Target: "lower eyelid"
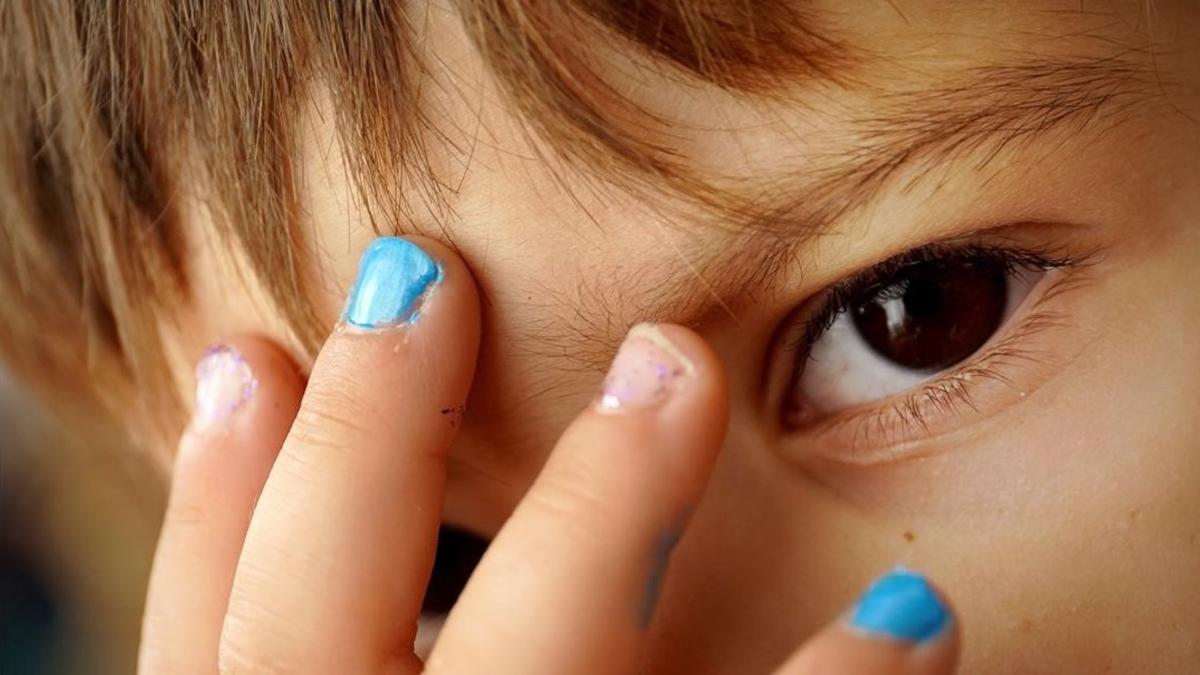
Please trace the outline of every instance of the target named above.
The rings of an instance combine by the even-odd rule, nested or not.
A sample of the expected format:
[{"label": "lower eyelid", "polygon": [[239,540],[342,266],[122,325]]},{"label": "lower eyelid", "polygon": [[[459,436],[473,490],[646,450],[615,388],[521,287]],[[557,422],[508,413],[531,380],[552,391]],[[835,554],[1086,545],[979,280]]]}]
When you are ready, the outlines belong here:
[{"label": "lower eyelid", "polygon": [[[1002,329],[995,342],[950,371],[927,382],[916,389],[862,409],[846,411],[790,433],[795,441],[782,440],[784,447],[793,446],[786,454],[817,455],[824,459],[849,464],[874,464],[919,456],[919,444],[959,429],[968,418],[995,415],[1021,402],[1066,365],[1072,356],[1046,344],[1058,330],[1071,327],[1064,310],[1052,305],[1086,279],[1080,270],[1053,270],[1041,283],[1044,289],[1036,290],[1013,314],[1018,318],[1013,327]],[[1071,341],[1056,337],[1056,343],[1065,344]]]}]

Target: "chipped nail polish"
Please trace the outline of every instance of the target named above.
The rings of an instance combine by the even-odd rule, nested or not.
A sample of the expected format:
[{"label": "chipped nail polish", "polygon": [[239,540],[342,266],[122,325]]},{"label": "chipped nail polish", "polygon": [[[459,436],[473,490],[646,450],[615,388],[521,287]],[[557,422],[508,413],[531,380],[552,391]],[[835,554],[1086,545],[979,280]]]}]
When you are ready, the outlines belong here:
[{"label": "chipped nail polish", "polygon": [[852,627],[864,633],[911,643],[922,643],[933,639],[942,633],[951,620],[950,614],[925,577],[913,571],[898,567],[874,582],[861,597],[851,614],[849,622]]},{"label": "chipped nail polish", "polygon": [[659,329],[649,324],[639,324],[631,329],[616,355],[605,379],[596,406],[600,411],[611,412],[644,408],[659,404],[677,387],[680,379],[694,374],[695,368],[691,361],[679,351]]},{"label": "chipped nail polish", "polygon": [[411,323],[416,319],[421,304],[429,289],[442,279],[443,271],[440,265],[416,244],[398,237],[380,237],[373,242],[362,255],[355,283],[350,293],[342,318],[345,323],[359,328],[376,329]]},{"label": "chipped nail polish", "polygon": [[244,357],[233,348],[222,344],[209,348],[197,364],[195,406],[192,428],[196,430],[206,430],[222,425],[250,400],[259,385]]}]

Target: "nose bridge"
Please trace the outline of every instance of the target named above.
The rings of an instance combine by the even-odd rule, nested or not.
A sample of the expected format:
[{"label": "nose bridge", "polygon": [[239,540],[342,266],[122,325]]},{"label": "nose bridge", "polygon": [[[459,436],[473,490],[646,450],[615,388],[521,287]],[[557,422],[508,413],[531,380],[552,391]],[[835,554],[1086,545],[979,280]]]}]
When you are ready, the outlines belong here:
[{"label": "nose bridge", "polygon": [[557,301],[539,300],[537,271],[502,258],[485,271],[474,271],[484,291],[482,347],[471,392],[462,412],[459,436],[449,455],[445,521],[488,536],[497,531],[538,473],[559,435],[588,401],[602,376],[602,368],[593,367],[572,354],[572,337],[564,337],[570,329],[562,326],[564,305]]},{"label": "nose bridge", "polygon": [[[451,452],[447,519],[468,518],[466,525],[487,532],[501,524],[538,472],[565,427],[593,398],[617,346],[632,323],[658,316],[640,313],[662,289],[660,278],[673,272],[644,244],[645,231],[622,223],[604,223],[620,234],[600,241],[579,235],[579,223],[558,223],[539,226],[509,222],[513,214],[496,213],[503,223],[488,231],[468,223],[454,237],[481,289],[483,318],[481,349],[475,379],[462,421],[459,440]],[[636,273],[635,269],[650,269],[656,274]]]}]

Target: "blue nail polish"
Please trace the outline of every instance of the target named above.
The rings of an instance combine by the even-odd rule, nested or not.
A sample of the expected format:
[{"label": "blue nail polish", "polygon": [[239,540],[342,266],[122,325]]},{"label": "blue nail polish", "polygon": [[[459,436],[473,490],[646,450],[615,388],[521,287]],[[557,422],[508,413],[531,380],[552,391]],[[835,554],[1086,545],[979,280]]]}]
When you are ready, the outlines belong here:
[{"label": "blue nail polish", "polygon": [[373,242],[362,255],[356,280],[343,313],[344,323],[363,328],[378,328],[413,322],[422,298],[431,286],[442,279],[442,268],[418,246],[407,240],[394,237],[381,237]]},{"label": "blue nail polish", "polygon": [[868,633],[908,642],[921,643],[937,637],[949,623],[951,616],[926,579],[919,574],[902,568],[897,568],[873,583],[862,596],[852,612],[850,623],[853,627]]}]

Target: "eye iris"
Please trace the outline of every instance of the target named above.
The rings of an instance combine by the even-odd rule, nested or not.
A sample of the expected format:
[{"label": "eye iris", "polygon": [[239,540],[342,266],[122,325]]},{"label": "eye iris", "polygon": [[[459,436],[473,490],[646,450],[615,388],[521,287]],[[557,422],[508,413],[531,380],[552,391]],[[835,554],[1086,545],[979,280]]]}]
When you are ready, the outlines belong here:
[{"label": "eye iris", "polygon": [[851,309],[854,325],[868,345],[882,356],[903,367],[915,370],[938,371],[962,361],[981,347],[999,327],[1004,317],[1007,301],[1007,273],[1001,266],[962,261],[919,263],[904,269],[890,282]]}]

